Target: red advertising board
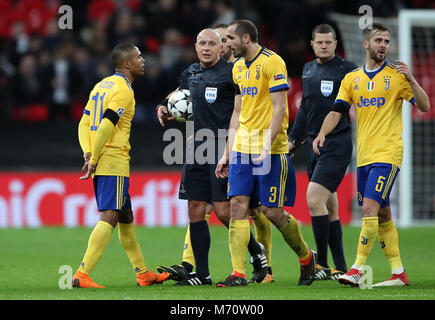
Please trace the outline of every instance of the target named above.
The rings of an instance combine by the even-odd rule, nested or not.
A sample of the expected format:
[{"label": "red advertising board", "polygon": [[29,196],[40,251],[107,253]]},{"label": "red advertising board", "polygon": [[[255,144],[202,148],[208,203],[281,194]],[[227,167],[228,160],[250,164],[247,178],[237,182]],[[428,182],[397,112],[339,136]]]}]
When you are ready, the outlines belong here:
[{"label": "red advertising board", "polygon": [[[69,227],[82,226],[94,226],[99,218],[93,191],[92,180],[83,181],[79,180],[80,173],[72,172],[40,172],[34,173],[12,172],[0,172],[0,228],[20,227],[65,226]],[[186,201],[178,199],[178,191],[181,172],[132,172],[130,180],[130,192],[136,225],[153,226],[184,226],[188,223],[187,206]],[[305,172],[297,172],[297,196],[294,208],[285,207],[285,210],[291,213],[302,223],[306,224],[311,223],[305,197],[305,192],[308,182]],[[339,214],[344,224],[351,222],[351,205],[354,194],[353,175],[347,174],[339,187],[338,194],[340,208]],[[220,224],[213,214],[210,220],[210,224]]]}]

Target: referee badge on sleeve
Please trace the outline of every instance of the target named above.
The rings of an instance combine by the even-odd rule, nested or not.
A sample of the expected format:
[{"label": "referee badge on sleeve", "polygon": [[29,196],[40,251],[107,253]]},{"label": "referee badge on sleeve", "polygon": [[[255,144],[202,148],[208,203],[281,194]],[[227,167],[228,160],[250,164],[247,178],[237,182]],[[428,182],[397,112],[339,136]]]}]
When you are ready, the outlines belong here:
[{"label": "referee badge on sleeve", "polygon": [[208,103],[214,103],[216,101],[217,97],[217,88],[211,87],[206,87],[205,94],[205,98]]},{"label": "referee badge on sleeve", "polygon": [[333,81],[322,80],[321,83],[321,93],[326,97],[328,97],[333,91]]}]

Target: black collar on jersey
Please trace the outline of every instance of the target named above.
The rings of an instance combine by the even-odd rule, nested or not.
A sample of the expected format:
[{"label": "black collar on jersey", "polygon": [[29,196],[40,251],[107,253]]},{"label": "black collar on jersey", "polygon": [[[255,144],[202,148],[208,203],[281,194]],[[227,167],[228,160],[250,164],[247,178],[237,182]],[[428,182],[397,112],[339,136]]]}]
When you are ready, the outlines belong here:
[{"label": "black collar on jersey", "polygon": [[371,81],[376,75],[377,74],[384,69],[384,68],[387,64],[387,61],[384,61],[384,63],[379,69],[375,71],[369,72],[366,70],[366,65],[363,66],[364,73],[370,78]]}]

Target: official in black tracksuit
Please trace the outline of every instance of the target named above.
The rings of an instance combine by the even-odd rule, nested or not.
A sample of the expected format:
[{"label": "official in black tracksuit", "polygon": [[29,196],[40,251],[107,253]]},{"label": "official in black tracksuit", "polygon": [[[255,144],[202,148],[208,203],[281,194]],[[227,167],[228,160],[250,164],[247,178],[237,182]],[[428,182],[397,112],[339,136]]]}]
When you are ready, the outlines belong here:
[{"label": "official in black tracksuit", "polygon": [[[352,155],[351,125],[348,113],[342,117],[339,124],[328,136],[329,142],[324,144],[320,157],[315,155],[311,147],[312,142],[316,137],[326,116],[332,108],[342,80],[346,74],[358,66],[334,54],[337,42],[334,29],[330,25],[323,24],[314,28],[311,44],[317,59],[303,65],[302,86],[303,93],[300,107],[297,113],[296,118],[289,136],[289,147],[291,151],[306,140],[307,147],[306,151],[307,171],[310,182],[307,191],[307,202],[312,219],[312,225],[317,247],[318,259],[318,265],[315,280],[335,278],[347,271],[342,245],[342,236],[341,225],[338,215],[338,204],[336,191],[345,174]],[[330,269],[327,262],[328,244],[331,250],[335,265],[335,269]]]}]

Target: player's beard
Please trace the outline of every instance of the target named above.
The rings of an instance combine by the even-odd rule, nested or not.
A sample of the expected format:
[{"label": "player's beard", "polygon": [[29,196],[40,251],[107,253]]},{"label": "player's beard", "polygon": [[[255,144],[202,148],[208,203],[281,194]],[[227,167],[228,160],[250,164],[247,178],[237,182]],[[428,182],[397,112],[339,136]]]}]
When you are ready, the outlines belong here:
[{"label": "player's beard", "polygon": [[384,62],[386,58],[386,50],[383,58],[378,57],[378,53],[369,46],[368,49],[369,55],[370,57],[375,63],[380,64]]},{"label": "player's beard", "polygon": [[237,49],[234,48],[233,54],[235,58],[243,57],[246,56],[247,51],[247,47],[240,43],[240,44]]}]

